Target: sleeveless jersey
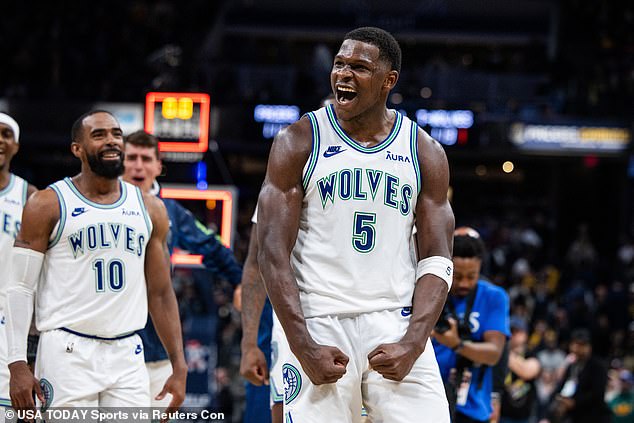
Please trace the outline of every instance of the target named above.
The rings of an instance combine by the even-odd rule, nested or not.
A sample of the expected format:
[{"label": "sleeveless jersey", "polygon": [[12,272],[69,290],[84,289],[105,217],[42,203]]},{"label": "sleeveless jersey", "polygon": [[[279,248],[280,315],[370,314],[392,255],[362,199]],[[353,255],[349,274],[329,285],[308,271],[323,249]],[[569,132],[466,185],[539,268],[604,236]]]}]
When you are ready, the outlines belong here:
[{"label": "sleeveless jersey", "polygon": [[[7,276],[10,263],[11,251],[16,237],[19,231],[23,208],[27,198],[28,183],[24,180],[16,175],[10,174],[9,183],[4,189],[0,190],[0,271]],[[0,312],[4,309],[6,290],[6,276],[0,279]]]},{"label": "sleeveless jersey", "polygon": [[421,184],[417,148],[417,125],[401,114],[391,109],[396,121],[387,139],[370,148],[363,147],[348,136],[337,122],[333,105],[331,105],[308,114],[313,129],[313,150],[303,170],[304,197],[297,240],[291,255],[291,264],[297,279],[303,311],[307,317],[337,314],[358,313],[398,308],[411,305],[415,282],[415,256],[412,252],[412,241],[416,203]]},{"label": "sleeveless jersey", "polygon": [[146,282],[144,269],[146,248],[152,229],[151,220],[147,214],[140,189],[120,180],[120,198],[112,204],[98,204],[84,197],[68,177],[50,186],[58,196],[60,211],[60,219],[53,231],[45,257],[36,298],[36,324],[39,331],[53,330],[64,327],[83,334],[104,337],[115,337],[141,329],[145,326],[148,311]]}]

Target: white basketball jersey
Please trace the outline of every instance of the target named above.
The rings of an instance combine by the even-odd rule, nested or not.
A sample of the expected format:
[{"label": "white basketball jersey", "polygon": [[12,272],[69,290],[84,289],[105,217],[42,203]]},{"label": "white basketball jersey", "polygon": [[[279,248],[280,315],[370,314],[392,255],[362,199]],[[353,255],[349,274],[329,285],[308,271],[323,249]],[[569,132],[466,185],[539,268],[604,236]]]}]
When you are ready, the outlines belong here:
[{"label": "white basketball jersey", "polygon": [[417,149],[417,125],[401,114],[392,110],[395,117],[393,129],[387,138],[373,147],[365,148],[349,137],[337,122],[333,105],[308,114],[313,128],[313,150],[303,170],[304,199],[297,240],[291,256],[291,264],[296,275],[304,314],[308,317],[327,315],[378,311],[411,305],[415,281],[415,262],[413,258],[411,241],[417,197],[421,185]]},{"label": "white basketball jersey", "polygon": [[[16,237],[20,229],[20,225],[23,207],[26,202],[28,185],[26,181],[16,175],[10,174],[10,179],[8,184],[4,189],[0,190],[0,270],[4,276],[8,275],[8,270],[10,263],[11,251]],[[2,311],[5,303],[6,289],[6,277],[1,277],[0,278],[0,312]]]},{"label": "white basketball jersey", "polygon": [[131,184],[120,181],[121,197],[114,203],[106,205],[93,202],[83,196],[68,177],[50,186],[57,194],[60,206],[60,219],[53,231],[45,257],[36,298],[36,325],[39,331],[66,328],[88,335],[104,337],[114,337],[132,332],[144,327],[147,319],[147,293],[144,268],[146,248],[152,229],[151,221],[145,208],[140,190]]}]

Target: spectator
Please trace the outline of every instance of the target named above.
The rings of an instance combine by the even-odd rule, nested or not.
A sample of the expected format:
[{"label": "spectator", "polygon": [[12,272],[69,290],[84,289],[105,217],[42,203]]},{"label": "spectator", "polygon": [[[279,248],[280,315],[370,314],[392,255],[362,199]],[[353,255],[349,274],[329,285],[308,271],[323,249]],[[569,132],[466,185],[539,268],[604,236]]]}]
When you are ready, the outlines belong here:
[{"label": "spectator", "polygon": [[607,381],[607,369],[592,353],[591,339],[590,332],[586,329],[576,329],[571,333],[570,350],[572,359],[569,364],[551,402],[548,420],[552,423],[609,423],[609,412],[604,401],[605,392]]},{"label": "spectator", "polygon": [[501,423],[528,423],[536,402],[536,392],[535,381],[541,370],[541,366],[537,358],[527,350],[528,327],[524,320],[517,318],[510,321],[511,335],[509,346],[508,373],[505,382],[505,388],[502,395]]},{"label": "spectator", "polygon": [[634,384],[634,378],[631,372],[627,370],[621,370],[619,373],[620,391],[608,404],[612,414],[612,423],[634,423],[634,393],[631,391]]},{"label": "spectator", "polygon": [[434,339],[433,343],[441,373],[447,390],[450,407],[455,408],[454,423],[469,422],[488,422],[491,414],[492,368],[501,357],[506,338],[509,334],[509,298],[503,290],[480,277],[480,268],[485,249],[482,241],[477,232],[471,233],[458,228],[454,237],[453,259],[454,263],[454,279],[445,309],[446,320],[444,329],[439,323],[432,334]]}]

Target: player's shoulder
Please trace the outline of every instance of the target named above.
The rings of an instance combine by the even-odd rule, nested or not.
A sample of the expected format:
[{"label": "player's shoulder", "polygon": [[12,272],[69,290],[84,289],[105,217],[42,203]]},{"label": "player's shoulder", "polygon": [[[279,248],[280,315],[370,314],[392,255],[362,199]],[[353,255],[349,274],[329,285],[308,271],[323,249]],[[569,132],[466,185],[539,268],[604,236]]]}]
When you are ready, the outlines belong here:
[{"label": "player's shoulder", "polygon": [[419,152],[421,153],[422,157],[441,155],[444,156],[445,154],[444,149],[440,143],[419,126],[417,124],[417,140]]},{"label": "player's shoulder", "polygon": [[42,207],[57,206],[59,203],[58,193],[50,186],[44,189],[40,190],[36,189],[29,197],[27,203],[31,205],[31,207],[35,206]]},{"label": "player's shoulder", "polygon": [[153,194],[149,193],[141,192],[141,196],[146,208],[147,208],[148,212],[156,211],[161,210],[166,210],[166,206],[164,200]]},{"label": "player's shoulder", "polygon": [[64,201],[58,197],[58,193],[49,186],[42,190],[37,190],[29,195],[23,210],[23,221],[27,220],[28,221],[53,222],[60,218],[60,201]]},{"label": "player's shoulder", "polygon": [[312,144],[312,135],[313,137],[312,125],[307,115],[304,115],[297,121],[279,131],[275,138],[275,142],[280,143],[288,143],[297,147],[298,145],[307,144]]}]

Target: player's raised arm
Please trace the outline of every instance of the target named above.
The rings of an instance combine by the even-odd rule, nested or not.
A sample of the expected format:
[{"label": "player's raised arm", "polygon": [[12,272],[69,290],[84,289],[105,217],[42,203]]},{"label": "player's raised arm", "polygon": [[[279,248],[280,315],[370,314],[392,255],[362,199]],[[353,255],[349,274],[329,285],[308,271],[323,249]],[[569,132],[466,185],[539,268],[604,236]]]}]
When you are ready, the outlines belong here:
[{"label": "player's raised arm", "polygon": [[441,145],[419,129],[418,138],[419,157],[422,185],[417,201],[416,214],[417,241],[419,260],[416,276],[417,280],[412,302],[412,316],[406,333],[398,343],[380,345],[369,354],[370,365],[387,379],[400,381],[408,374],[418,357],[423,353],[430,335],[445,303],[452,276],[451,248],[454,225],[454,216],[448,200],[449,171],[446,157]]},{"label": "player's raised arm", "polygon": [[159,395],[160,399],[168,393],[172,394],[173,398],[166,412],[173,412],[184,402],[186,385],[187,367],[184,356],[180,318],[175,294],[171,283],[170,272],[169,255],[166,240],[169,229],[169,221],[164,204],[155,196],[144,194],[144,200],[152,221],[153,227],[152,234],[148,242],[145,260],[145,270],[148,292],[148,306],[151,317],[158,334],[168,354],[172,367],[172,374],[166,382],[162,391]]},{"label": "player's raised arm", "polygon": [[16,238],[13,250],[7,290],[7,314],[8,362],[11,375],[10,382],[10,395],[13,407],[18,410],[34,408],[33,394],[34,390],[42,400],[43,399],[37,379],[33,375],[27,365],[26,353],[27,349],[27,338],[33,314],[33,299],[51,232],[60,218],[59,209],[59,200],[52,189],[35,192],[28,200],[23,210],[21,228]]},{"label": "player's raised arm", "polygon": [[427,133],[419,128],[418,133],[419,163],[421,171],[422,187],[418,197],[416,212],[416,221],[418,254],[417,283],[414,294],[412,320],[403,341],[417,344],[421,352],[443,308],[453,276],[452,251],[452,244],[455,221],[453,212],[448,199],[449,179],[449,168],[445,152],[439,143],[431,138]]},{"label": "player's raised arm", "polygon": [[302,171],[312,149],[312,132],[310,122],[306,117],[277,134],[271,150],[265,180],[258,200],[257,233],[259,245],[258,263],[271,302],[289,341],[289,346],[314,384],[333,383],[344,374],[348,358],[337,348],[318,345],[309,334],[300,304],[299,289],[290,264],[290,256],[297,237],[304,193],[302,182]]}]

